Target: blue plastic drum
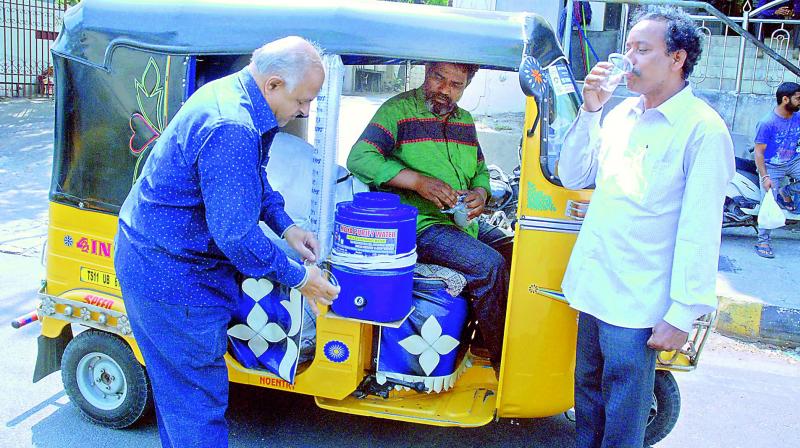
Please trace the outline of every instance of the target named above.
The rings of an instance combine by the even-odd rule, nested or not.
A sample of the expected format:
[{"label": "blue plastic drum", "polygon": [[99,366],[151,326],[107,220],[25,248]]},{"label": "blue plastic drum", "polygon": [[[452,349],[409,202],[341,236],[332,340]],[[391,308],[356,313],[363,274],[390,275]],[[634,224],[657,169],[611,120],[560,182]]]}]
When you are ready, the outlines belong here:
[{"label": "blue plastic drum", "polygon": [[[400,320],[408,314],[412,306],[413,272],[415,264],[387,269],[363,269],[359,262],[369,263],[371,258],[381,256],[382,260],[416,251],[416,223],[417,211],[415,207],[401,204],[399,196],[390,193],[376,192],[355,193],[353,201],[343,202],[337,205],[334,226],[334,256],[331,270],[341,286],[339,297],[333,302],[332,309],[339,316],[384,323]],[[341,258],[335,257],[338,252],[357,263],[341,262]]]}]

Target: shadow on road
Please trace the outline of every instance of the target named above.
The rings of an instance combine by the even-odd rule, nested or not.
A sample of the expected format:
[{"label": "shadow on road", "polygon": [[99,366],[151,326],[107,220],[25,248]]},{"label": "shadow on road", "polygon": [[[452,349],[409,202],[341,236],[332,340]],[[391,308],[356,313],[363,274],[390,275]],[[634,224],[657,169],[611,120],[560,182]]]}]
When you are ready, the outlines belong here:
[{"label": "shadow on road", "polygon": [[[540,419],[515,421],[504,419],[479,428],[445,428],[363,417],[317,409],[312,397],[240,385],[231,384],[228,416],[231,447],[334,447],[338,448],[375,446],[390,447],[522,447],[572,447],[574,438],[574,425],[562,416]],[[144,448],[160,446],[155,419],[151,415],[132,428],[121,430],[105,429],[82,419],[73,404],[59,405],[58,409],[32,427],[32,445],[44,448],[71,446],[109,445],[109,441],[114,441],[113,446]],[[32,409],[21,414],[8,424],[36,413],[38,409]],[[63,391],[50,399],[55,400],[63,395]],[[45,407],[53,403],[43,402],[38,406]]]}]

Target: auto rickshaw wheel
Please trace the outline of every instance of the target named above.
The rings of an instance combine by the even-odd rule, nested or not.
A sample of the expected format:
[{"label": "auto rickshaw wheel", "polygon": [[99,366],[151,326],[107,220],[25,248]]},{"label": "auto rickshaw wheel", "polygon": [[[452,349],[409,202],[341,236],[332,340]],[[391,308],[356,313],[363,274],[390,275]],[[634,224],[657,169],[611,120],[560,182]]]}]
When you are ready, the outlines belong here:
[{"label": "auto rickshaw wheel", "polygon": [[645,438],[645,446],[649,446],[658,442],[667,436],[674,427],[679,417],[681,403],[679,387],[671,372],[662,370],[657,370],[656,372],[653,396],[650,412],[648,417]]},{"label": "auto rickshaw wheel", "polygon": [[75,337],[67,346],[63,355],[61,367],[63,384],[70,399],[77,407],[82,415],[91,422],[107,427],[118,429],[129,427],[141,419],[153,406],[152,393],[144,367],[137,361],[130,347],[120,338],[110,333],[94,330],[87,330]]}]

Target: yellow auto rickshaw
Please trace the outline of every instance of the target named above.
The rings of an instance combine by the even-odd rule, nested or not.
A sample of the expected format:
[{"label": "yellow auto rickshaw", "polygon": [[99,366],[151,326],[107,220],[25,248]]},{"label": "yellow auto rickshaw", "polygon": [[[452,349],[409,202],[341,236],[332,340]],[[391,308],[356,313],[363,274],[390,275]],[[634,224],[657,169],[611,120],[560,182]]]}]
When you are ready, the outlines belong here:
[{"label": "yellow auto rickshaw", "polygon": [[[117,429],[135,424],[152,406],[146,368],[130,326],[112,261],[118,212],[156,140],[186,99],[202,84],[236,71],[262,43],[293,34],[318,42],[332,60],[313,124],[284,130],[304,141],[313,127],[317,152],[337,147],[336,130],[350,126],[348,117],[336,113],[347,69],[357,68],[368,86],[377,76],[368,67],[391,66],[397,78],[384,84],[406,87],[413,82],[414,67],[426,61],[450,61],[474,64],[519,80],[518,98],[525,103],[520,145],[502,149],[519,157],[520,171],[510,184],[514,202],[502,197],[496,209],[513,233],[514,247],[500,378],[472,344],[468,330],[458,334],[452,372],[434,378],[411,374],[393,375],[381,369],[380,350],[391,325],[338,316],[326,309],[315,321],[311,357],[294,370],[291,378],[241,360],[232,348],[226,356],[230,382],[311,395],[319,407],[328,410],[435,426],[476,427],[501,418],[536,418],[560,414],[572,408],[577,318],[559,287],[592,190],[572,191],[562,188],[555,170],[563,136],[581,104],[580,90],[549,24],[535,13],[506,13],[381,2],[320,3],[255,1],[245,2],[207,1],[199,3],[173,0],[158,2],[85,0],[65,13],[63,28],[54,46],[56,125],[46,255],[46,275],[35,310],[42,326],[34,382],[60,369],[70,400],[93,422]],[[672,372],[694,370],[710,324],[710,316],[698,321],[685,351],[660,354],[646,443],[661,440],[675,425],[681,400]],[[338,165],[316,164],[312,181],[330,179],[334,185],[347,176]],[[336,201],[313,201],[323,212],[331,216]]]}]

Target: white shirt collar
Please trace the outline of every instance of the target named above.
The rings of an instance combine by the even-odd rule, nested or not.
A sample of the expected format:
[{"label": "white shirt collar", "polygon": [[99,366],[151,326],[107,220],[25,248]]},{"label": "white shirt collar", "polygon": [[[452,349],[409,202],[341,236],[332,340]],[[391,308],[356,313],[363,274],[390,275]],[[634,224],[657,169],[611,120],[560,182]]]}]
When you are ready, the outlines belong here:
[{"label": "white shirt collar", "polygon": [[[674,125],[685,111],[689,110],[689,103],[694,98],[690,84],[687,82],[684,88],[679,91],[660,105],[652,110],[658,111],[667,121],[670,125]],[[632,112],[639,116],[645,111],[644,102],[644,96],[640,96],[638,101],[632,108]]]}]

